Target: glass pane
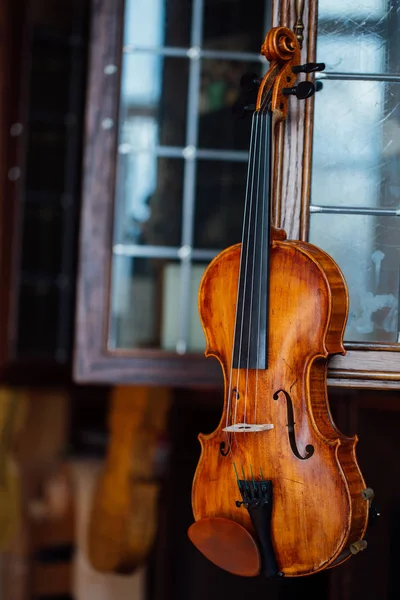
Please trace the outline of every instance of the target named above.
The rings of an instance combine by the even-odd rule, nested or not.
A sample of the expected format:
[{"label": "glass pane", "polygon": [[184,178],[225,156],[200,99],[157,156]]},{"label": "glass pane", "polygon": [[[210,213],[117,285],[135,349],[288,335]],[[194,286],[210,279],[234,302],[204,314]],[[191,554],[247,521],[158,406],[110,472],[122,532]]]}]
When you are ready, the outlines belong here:
[{"label": "glass pane", "polygon": [[342,270],[348,284],[350,297],[350,312],[345,337],[346,341],[397,342],[399,338],[399,297],[400,248],[399,244],[400,234],[400,220],[395,217],[382,217],[353,215],[311,214],[310,241],[328,252],[335,260]]},{"label": "glass pane", "polygon": [[398,0],[320,0],[318,4],[319,21],[318,26],[318,60],[325,62],[328,70],[340,72],[386,73],[399,73],[400,61],[396,40],[400,24],[400,14],[398,8]]},{"label": "glass pane", "polygon": [[[164,283],[162,301],[163,312],[161,336],[161,347],[165,350],[176,351],[177,344],[182,320],[182,308],[179,301],[177,301],[181,283],[181,268],[180,264],[169,263],[165,268],[164,275]],[[190,265],[189,306],[187,341],[187,352],[204,352],[205,348],[205,339],[198,312],[198,292],[200,281],[207,264],[199,264],[193,263]]]},{"label": "glass pane", "polygon": [[[178,293],[176,288],[170,287],[169,274],[170,265],[177,264],[169,259],[113,256],[112,281],[111,310],[110,338],[109,344],[112,349],[119,348],[159,348],[161,343],[165,324],[163,319],[166,302],[177,304]],[[178,332],[174,335],[177,340]],[[168,294],[172,294],[171,298]]]},{"label": "glass pane", "polygon": [[176,145],[181,146],[185,144],[186,110],[189,60],[180,58],[169,58],[149,53],[137,53],[124,55],[121,89],[120,121],[119,144],[128,150],[135,149],[151,149],[158,145]]},{"label": "glass pane", "polygon": [[125,7],[125,21],[124,44],[152,47],[158,47],[163,45],[172,46],[181,46],[186,47],[190,45],[190,30],[192,6],[192,0],[126,0]]},{"label": "glass pane", "polygon": [[[240,79],[246,73],[254,73],[260,77],[267,71],[267,63],[253,63],[237,61],[228,61],[208,59],[202,61],[201,81],[199,105],[200,116],[199,121],[199,148],[248,150],[250,136],[251,122],[250,113],[243,119],[236,118],[232,111],[233,105],[239,100],[240,92]],[[254,103],[257,97],[254,93]]]},{"label": "glass pane", "polygon": [[194,247],[204,249],[222,249],[230,245],[241,241],[247,172],[247,162],[208,161],[204,160],[198,161],[196,191]]},{"label": "glass pane", "polygon": [[189,315],[188,347],[188,351],[204,353],[206,345],[205,337],[199,316],[198,303],[198,295],[201,279],[207,266],[206,263],[193,262],[191,266],[190,302]]},{"label": "glass pane", "polygon": [[115,213],[115,243],[119,243],[180,246],[181,237],[183,178],[184,161],[179,159],[157,158],[154,154],[135,152],[126,154],[121,153],[118,158],[118,174]]},{"label": "glass pane", "polygon": [[271,4],[270,0],[252,0],[250,10],[249,3],[244,0],[232,0],[228,2],[224,0],[204,0],[204,21],[203,44],[206,49],[220,49],[232,51],[260,52],[260,48],[269,27],[270,19],[266,13],[270,8]]},{"label": "glass pane", "polygon": [[399,208],[400,197],[400,84],[371,81],[324,81],[322,90],[316,94],[313,157],[312,204],[323,205]]},{"label": "glass pane", "polygon": [[19,304],[17,350],[19,358],[41,359],[45,358],[52,359],[57,355],[57,341],[59,313],[59,290],[56,284],[42,279],[35,282],[22,283],[19,290]]},{"label": "glass pane", "polygon": [[43,275],[54,275],[58,274],[61,268],[61,260],[63,225],[63,210],[59,204],[53,205],[46,203],[42,204],[38,202],[32,203],[27,202],[24,207],[24,211],[21,266],[24,272],[30,272]]}]

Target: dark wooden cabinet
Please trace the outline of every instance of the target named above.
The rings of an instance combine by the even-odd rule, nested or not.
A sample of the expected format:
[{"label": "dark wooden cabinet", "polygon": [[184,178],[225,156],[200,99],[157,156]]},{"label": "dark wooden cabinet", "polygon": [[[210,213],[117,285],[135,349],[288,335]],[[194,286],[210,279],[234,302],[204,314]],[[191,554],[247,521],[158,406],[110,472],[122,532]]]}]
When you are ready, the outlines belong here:
[{"label": "dark wooden cabinet", "polygon": [[84,116],[89,7],[87,2],[61,3],[57,9],[49,3],[30,1],[9,2],[4,0],[2,6],[5,20],[2,53],[3,96],[1,139],[3,158],[1,210],[1,310],[1,376],[4,381],[22,383],[71,381],[78,227],[79,223],[83,114]]}]

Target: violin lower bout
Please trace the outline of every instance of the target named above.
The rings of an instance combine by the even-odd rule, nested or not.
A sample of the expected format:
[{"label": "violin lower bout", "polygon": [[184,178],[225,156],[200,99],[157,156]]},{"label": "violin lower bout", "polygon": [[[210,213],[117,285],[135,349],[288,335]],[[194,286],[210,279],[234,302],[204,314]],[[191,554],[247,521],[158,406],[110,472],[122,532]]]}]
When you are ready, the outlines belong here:
[{"label": "violin lower bout", "polygon": [[[192,487],[192,503],[195,521],[219,516],[242,525],[257,541],[257,536],[246,508],[235,503],[241,499],[236,472],[248,481],[265,479],[272,482],[273,502],[270,534],[279,570],[286,576],[300,576],[315,573],[346,559],[349,545],[364,536],[367,524],[369,504],[360,494],[366,486],[357,463],[355,451],[357,438],[344,436],[334,424],[329,408],[326,384],[326,366],[330,354],[344,352],[342,341],[347,314],[347,289],[341,272],[330,257],[310,244],[278,241],[273,243],[271,250],[268,351],[269,355],[268,368],[264,370],[231,369],[232,348],[240,258],[240,245],[227,249],[210,264],[202,280],[199,295],[200,313],[207,341],[207,355],[213,355],[220,361],[225,380],[225,402],[220,424],[212,434],[199,436],[202,450]],[[272,429],[260,432],[227,434],[222,428],[235,422],[242,422],[274,425]],[[289,403],[293,407],[294,427],[289,421]]]}]

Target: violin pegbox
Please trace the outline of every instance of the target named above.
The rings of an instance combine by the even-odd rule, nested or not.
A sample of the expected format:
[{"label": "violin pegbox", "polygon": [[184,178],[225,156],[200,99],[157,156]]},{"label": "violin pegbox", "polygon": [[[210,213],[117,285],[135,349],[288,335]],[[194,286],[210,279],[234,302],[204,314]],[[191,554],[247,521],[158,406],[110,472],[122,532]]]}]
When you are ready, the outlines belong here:
[{"label": "violin pegbox", "polygon": [[[278,117],[282,120],[286,118],[288,107],[288,100],[287,95],[282,91],[286,88],[293,87],[297,77],[297,73],[292,68],[300,64],[300,48],[299,43],[293,31],[286,27],[275,27],[269,31],[261,48],[261,53],[269,61],[270,66],[260,85],[257,101],[256,109],[261,111],[270,110]],[[269,106],[265,107],[265,101],[268,96],[271,96]]]},{"label": "violin pegbox", "polygon": [[264,111],[268,110],[272,111],[278,120],[284,120],[287,114],[288,106],[288,96],[294,95],[299,99],[306,99],[312,96],[316,90],[315,85],[310,81],[303,81],[294,86],[298,73],[311,73],[325,69],[325,63],[308,63],[301,66],[300,61],[301,57],[299,43],[294,32],[287,27],[275,27],[270,30],[266,37],[261,49],[261,53],[270,63],[270,68],[261,82],[257,99],[256,110]]}]

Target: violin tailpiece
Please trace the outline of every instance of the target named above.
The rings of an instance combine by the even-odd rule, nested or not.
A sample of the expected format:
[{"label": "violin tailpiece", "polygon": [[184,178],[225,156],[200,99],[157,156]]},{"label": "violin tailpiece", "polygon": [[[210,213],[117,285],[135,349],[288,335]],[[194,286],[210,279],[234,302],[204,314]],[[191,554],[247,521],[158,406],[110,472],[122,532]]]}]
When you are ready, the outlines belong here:
[{"label": "violin tailpiece", "polygon": [[250,480],[238,480],[238,486],[243,500],[236,502],[237,507],[245,507],[248,511],[258,538],[262,567],[261,569],[266,578],[281,577],[283,576],[277,565],[271,535],[272,502],[273,496],[273,490],[272,481],[268,480],[255,481],[254,479]]}]

